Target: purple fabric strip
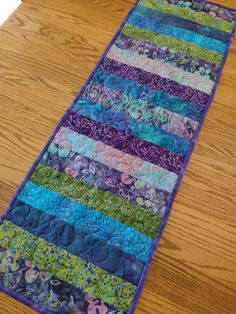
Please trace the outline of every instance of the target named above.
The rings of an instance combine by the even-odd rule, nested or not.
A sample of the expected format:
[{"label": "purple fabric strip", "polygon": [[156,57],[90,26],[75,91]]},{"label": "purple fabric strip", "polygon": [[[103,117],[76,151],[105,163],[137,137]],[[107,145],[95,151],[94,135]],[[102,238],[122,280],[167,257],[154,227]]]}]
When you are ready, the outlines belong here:
[{"label": "purple fabric strip", "polygon": [[75,132],[82,134],[91,138],[97,141],[101,141],[107,145],[120,150],[125,153],[133,155],[138,157],[146,161],[157,165],[167,170],[174,172],[178,174],[183,164],[185,156],[179,156],[172,152],[154,144],[141,139],[125,132],[119,130],[108,125],[95,121],[73,112],[67,118],[63,123],[63,126],[69,128]]},{"label": "purple fabric strip", "polygon": [[190,87],[181,85],[178,83],[169,79],[161,77],[145,71],[119,62],[106,57],[102,62],[100,68],[108,72],[109,73],[117,75],[124,78],[128,78],[136,81],[137,83],[142,84],[154,89],[161,90],[173,96],[176,96],[182,99],[193,103],[201,107],[201,108],[205,108],[210,96],[202,92],[194,89]]}]

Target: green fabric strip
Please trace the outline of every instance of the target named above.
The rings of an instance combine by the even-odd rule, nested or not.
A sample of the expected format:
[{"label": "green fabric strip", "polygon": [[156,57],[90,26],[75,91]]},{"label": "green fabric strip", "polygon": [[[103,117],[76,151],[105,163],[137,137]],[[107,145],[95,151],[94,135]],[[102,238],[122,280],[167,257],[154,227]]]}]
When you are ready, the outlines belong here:
[{"label": "green fabric strip", "polygon": [[10,250],[21,257],[28,260],[39,268],[57,276],[57,278],[65,281],[103,300],[109,304],[114,305],[119,311],[127,311],[135,293],[136,287],[130,283],[125,281],[118,277],[112,275],[106,271],[82,259],[77,257],[42,239],[29,233],[23,229],[6,220],[5,220],[0,227],[0,245],[6,249]]},{"label": "green fabric strip", "polygon": [[124,35],[133,37],[137,39],[146,41],[151,42],[161,47],[165,47],[170,49],[174,49],[176,51],[184,53],[215,64],[220,64],[222,59],[222,55],[218,53],[195,45],[181,40],[176,38],[160,34],[150,31],[128,24],[123,27],[122,32]]},{"label": "green fabric strip", "polygon": [[110,192],[104,191],[100,189],[96,189],[92,186],[88,185],[77,179],[71,176],[61,172],[59,172],[43,164],[38,164],[30,179],[35,183],[48,189],[50,189],[61,194],[66,197],[78,202],[92,209],[98,210],[103,214],[133,228],[141,233],[154,238],[161,221],[161,217],[158,216],[144,208],[142,208],[114,195]]},{"label": "green fabric strip", "polygon": [[231,33],[234,27],[233,23],[229,23],[229,22],[222,19],[214,18],[206,14],[201,12],[197,12],[191,9],[165,3],[159,0],[141,0],[139,4],[148,8],[158,10],[158,11],[174,15],[175,16],[180,17],[205,26],[209,26],[217,29],[220,30]]}]

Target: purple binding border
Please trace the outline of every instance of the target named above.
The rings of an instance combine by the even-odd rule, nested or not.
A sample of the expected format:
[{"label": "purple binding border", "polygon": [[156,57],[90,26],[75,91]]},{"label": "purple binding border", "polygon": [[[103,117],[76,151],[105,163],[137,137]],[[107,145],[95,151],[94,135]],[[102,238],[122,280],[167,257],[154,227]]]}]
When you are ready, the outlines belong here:
[{"label": "purple binding border", "polygon": [[11,296],[25,304],[29,306],[33,309],[42,314],[53,314],[53,312],[42,307],[38,305],[32,301],[22,295],[21,295],[14,291],[10,289],[5,287],[1,284],[0,285],[0,290],[5,293]]},{"label": "purple binding border", "polygon": [[[187,156],[180,172],[173,191],[165,213],[162,220],[160,227],[156,235],[151,248],[148,261],[141,276],[135,295],[132,301],[128,314],[133,314],[137,304],[144,286],[145,281],[153,258],[168,219],[173,203],[184,173],[186,169],[200,131],[205,118],[214,96],[227,58],[230,46],[236,30],[236,23],[235,25],[228,43],[226,51],[223,59],[213,88],[204,113],[194,137],[192,146]],[[135,0],[135,2],[126,16],[109,44],[106,48],[93,70],[77,94],[69,107],[65,112],[52,133],[44,147],[21,182],[13,196],[0,218],[0,225],[6,217],[16,199],[26,183],[45,152],[61,126],[66,117],[71,111],[72,108],[90,81],[102,62],[108,51],[113,44],[119,34],[120,34],[121,30],[137,5],[140,0]],[[0,284],[0,290],[29,306],[41,314],[51,314],[50,310],[44,308],[23,296],[12,290],[7,288]],[[236,10],[222,5],[215,4],[219,6],[231,10]],[[209,3],[214,4],[214,3],[209,1]]]}]

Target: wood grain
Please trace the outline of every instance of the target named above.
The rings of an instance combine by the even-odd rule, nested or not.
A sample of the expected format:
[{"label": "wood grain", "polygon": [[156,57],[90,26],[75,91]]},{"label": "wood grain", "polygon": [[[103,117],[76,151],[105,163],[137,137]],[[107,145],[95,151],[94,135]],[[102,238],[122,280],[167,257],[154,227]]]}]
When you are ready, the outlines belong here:
[{"label": "wood grain", "polygon": [[[94,67],[99,58],[134,1],[118,0],[49,0],[45,1],[33,0],[25,0],[15,13],[0,29],[0,193],[0,209],[3,211],[32,163],[42,148],[63,113]],[[154,259],[137,309],[135,314],[184,313],[221,314],[236,313],[236,186],[235,182],[236,170],[236,124],[236,37],[232,45],[214,100],[207,116],[198,141],[179,190],[167,225]],[[0,293],[0,314],[26,314],[35,313],[33,310],[5,294]],[[213,0],[216,2],[236,8],[235,0]]]}]

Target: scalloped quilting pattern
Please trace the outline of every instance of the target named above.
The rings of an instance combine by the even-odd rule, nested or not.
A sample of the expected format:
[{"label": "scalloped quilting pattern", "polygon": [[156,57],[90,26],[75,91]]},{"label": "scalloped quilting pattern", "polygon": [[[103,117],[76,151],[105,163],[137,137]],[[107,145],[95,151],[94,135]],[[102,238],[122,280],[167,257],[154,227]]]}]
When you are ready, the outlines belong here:
[{"label": "scalloped quilting pattern", "polygon": [[9,214],[8,214],[7,219],[19,227],[20,227],[38,237],[42,238],[67,251],[72,254],[77,256],[96,265],[112,274],[125,280],[137,286],[144,266],[144,263],[114,246],[109,245],[106,241],[96,237],[92,234],[88,234],[77,229],[76,229],[74,225],[69,224],[64,221],[30,206],[25,204],[21,201],[17,201]]},{"label": "scalloped quilting pattern", "polygon": [[131,300],[135,292],[136,287],[130,283],[112,275],[104,270],[93,265],[92,263],[85,261],[50,243],[41,238],[35,236],[6,220],[3,223],[0,227],[0,245],[14,253],[18,253],[21,257],[28,260],[33,264],[42,269],[54,275],[61,280],[65,281],[87,292],[100,298],[106,302],[113,305],[118,309],[122,311],[127,311]]}]

